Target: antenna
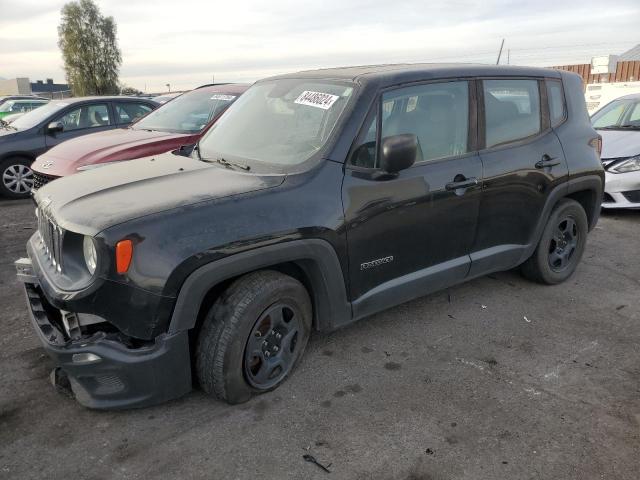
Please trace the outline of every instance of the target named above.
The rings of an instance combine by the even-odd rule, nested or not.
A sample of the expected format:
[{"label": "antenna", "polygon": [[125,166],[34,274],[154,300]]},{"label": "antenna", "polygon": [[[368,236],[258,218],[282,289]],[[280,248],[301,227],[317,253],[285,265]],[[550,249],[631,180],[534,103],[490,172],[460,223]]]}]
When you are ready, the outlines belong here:
[{"label": "antenna", "polygon": [[497,59],[496,64],[497,65],[499,65],[500,60],[502,51],[503,49],[505,39],[503,38],[501,43]]}]

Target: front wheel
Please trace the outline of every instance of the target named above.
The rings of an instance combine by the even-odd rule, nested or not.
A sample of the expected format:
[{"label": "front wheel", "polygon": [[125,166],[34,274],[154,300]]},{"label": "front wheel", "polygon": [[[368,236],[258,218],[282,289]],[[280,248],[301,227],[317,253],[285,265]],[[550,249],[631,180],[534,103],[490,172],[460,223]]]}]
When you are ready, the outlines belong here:
[{"label": "front wheel", "polygon": [[196,371],[201,387],[207,392],[232,404],[248,401],[252,394],[273,390],[285,381],[301,357],[310,335],[312,319],[311,303],[305,287],[296,279],[275,271],[258,271],[239,278],[216,301],[206,317],[199,334],[196,352]]},{"label": "front wheel", "polygon": [[0,195],[9,198],[28,198],[34,185],[34,176],[31,167],[32,161],[28,159],[16,157],[7,159],[0,163]]},{"label": "front wheel", "polygon": [[522,265],[521,270],[525,277],[536,282],[548,284],[555,284],[565,281],[573,274],[584,252],[588,231],[588,223],[585,211],[579,203],[570,199],[562,199],[554,209],[551,214],[538,245],[532,256]]}]

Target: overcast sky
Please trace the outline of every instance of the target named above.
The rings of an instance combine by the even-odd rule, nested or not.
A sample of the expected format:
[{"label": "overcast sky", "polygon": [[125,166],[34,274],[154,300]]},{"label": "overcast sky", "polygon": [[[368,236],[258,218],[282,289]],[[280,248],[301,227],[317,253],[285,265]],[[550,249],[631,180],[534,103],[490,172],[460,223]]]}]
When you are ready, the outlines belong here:
[{"label": "overcast sky", "polygon": [[[495,63],[501,38],[506,38],[504,62],[509,48],[511,64],[545,66],[572,63],[588,63],[593,55],[621,53],[639,42],[640,0],[483,0],[423,1],[415,0],[325,0],[312,2],[285,0],[220,2],[212,0],[97,0],[103,14],[113,16],[117,22],[119,44],[123,54],[121,81],[148,92],[164,90],[167,82],[175,89],[185,89],[212,81],[251,81],[273,74],[320,67],[378,63],[449,61]],[[58,83],[65,79],[57,43],[57,29],[64,0],[0,0],[0,77],[27,76],[33,81],[51,77]]]}]

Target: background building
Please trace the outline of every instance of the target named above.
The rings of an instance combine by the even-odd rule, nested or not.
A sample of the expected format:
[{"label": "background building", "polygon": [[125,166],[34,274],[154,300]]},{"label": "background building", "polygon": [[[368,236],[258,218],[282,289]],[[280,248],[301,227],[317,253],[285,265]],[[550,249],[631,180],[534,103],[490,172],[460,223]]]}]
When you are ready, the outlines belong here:
[{"label": "background building", "polygon": [[53,79],[39,80],[35,82],[30,82],[29,78],[23,77],[0,80],[0,95],[27,95],[31,94],[54,99],[65,98],[71,96],[70,88],[68,84],[58,84],[53,82]]}]

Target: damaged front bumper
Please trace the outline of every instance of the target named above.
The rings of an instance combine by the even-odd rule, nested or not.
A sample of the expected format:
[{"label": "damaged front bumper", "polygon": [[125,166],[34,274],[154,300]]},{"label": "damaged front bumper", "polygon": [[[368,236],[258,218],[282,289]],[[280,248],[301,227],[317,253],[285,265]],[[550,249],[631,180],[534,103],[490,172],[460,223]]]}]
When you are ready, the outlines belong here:
[{"label": "damaged front bumper", "polygon": [[141,407],[157,404],[183,395],[191,390],[191,376],[188,335],[186,331],[170,334],[161,334],[152,341],[135,347],[126,344],[118,336],[98,330],[91,334],[82,334],[79,329],[73,337],[69,333],[74,327],[70,321],[75,315],[56,309],[47,299],[40,284],[41,279],[34,273],[30,258],[15,261],[18,278],[24,285],[29,312],[33,325],[44,348],[60,371],[51,378],[68,378],[72,390],[78,402],[89,408],[106,409]]}]

